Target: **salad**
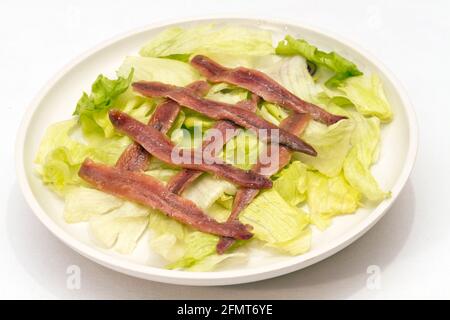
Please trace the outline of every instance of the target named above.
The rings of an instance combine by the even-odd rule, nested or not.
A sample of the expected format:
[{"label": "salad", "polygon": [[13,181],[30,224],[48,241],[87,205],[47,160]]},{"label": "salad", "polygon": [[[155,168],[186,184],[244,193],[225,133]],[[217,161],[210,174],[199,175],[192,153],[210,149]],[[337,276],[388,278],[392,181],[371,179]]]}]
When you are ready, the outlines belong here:
[{"label": "salad", "polygon": [[371,167],[378,159],[381,128],[392,120],[393,115],[378,76],[365,70],[336,52],[325,52],[303,39],[288,35],[276,45],[270,31],[230,25],[220,26],[208,24],[184,28],[174,27],[163,31],[143,46],[138,55],[126,57],[112,79],[100,74],[93,83],[90,92],[82,94],[70,119],[56,123],[47,128],[35,159],[37,173],[45,185],[65,201],[63,217],[67,223],[87,223],[95,244],[125,254],[131,254],[140,241],[149,241],[149,250],[161,256],[167,268],[191,271],[210,271],[219,268],[228,260],[245,261],[255,247],[284,255],[299,255],[310,250],[313,227],[322,230],[332,227],[332,218],[356,212],[359,207],[376,205],[391,195],[380,187],[371,172]]}]

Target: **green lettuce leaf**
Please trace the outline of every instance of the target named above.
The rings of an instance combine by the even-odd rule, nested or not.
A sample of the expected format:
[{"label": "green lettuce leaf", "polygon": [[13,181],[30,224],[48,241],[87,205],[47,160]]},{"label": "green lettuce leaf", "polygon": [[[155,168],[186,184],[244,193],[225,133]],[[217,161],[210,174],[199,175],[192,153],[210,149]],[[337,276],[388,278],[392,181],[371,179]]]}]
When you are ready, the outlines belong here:
[{"label": "green lettuce leaf", "polygon": [[148,57],[166,57],[186,61],[190,55],[202,53],[203,54],[214,53],[229,54],[266,55],[274,52],[272,44],[271,32],[258,29],[230,26],[221,27],[211,24],[203,25],[186,28],[175,27],[167,29],[159,34],[140,50],[140,55]]},{"label": "green lettuce leaf", "polygon": [[349,114],[356,126],[351,139],[352,148],[344,162],[343,169],[344,175],[346,179],[355,189],[359,190],[366,199],[373,202],[378,202],[389,196],[389,193],[382,191],[377,182],[370,172],[370,166],[377,161],[379,152],[380,132],[380,120],[375,117],[366,118],[355,111]]},{"label": "green lettuce leaf", "polygon": [[359,207],[360,193],[347,183],[342,174],[331,178],[325,176],[317,172],[308,171],[307,176],[307,203],[311,213],[311,219],[319,228],[324,229],[330,225],[332,216],[353,213]]},{"label": "green lettuce leaf", "polygon": [[273,183],[273,189],[277,191],[280,196],[290,205],[295,206],[302,202],[306,199],[307,177],[307,168],[304,164],[299,161],[294,161],[287,167],[283,169],[275,175],[275,179],[276,179]]},{"label": "green lettuce leaf", "polygon": [[334,72],[334,76],[327,80],[326,85],[331,87],[335,87],[348,78],[361,75],[363,74],[357,67],[356,65],[335,52],[330,52],[328,53],[321,51],[316,47],[310,44],[306,40],[300,39],[295,39],[291,36],[287,35],[284,40],[280,41],[276,49],[276,53],[280,55],[296,55],[298,54],[304,57],[309,61],[315,64],[326,68]]},{"label": "green lettuce leaf", "polygon": [[376,74],[372,74],[372,76],[361,76],[348,79],[339,85],[338,89],[344,93],[344,96],[354,104],[357,111],[363,115],[368,116],[375,116],[384,122],[388,122],[392,120],[393,113],[392,112],[391,107],[385,95],[381,81]]},{"label": "green lettuce leaf", "polygon": [[299,153],[295,153],[295,158],[299,160],[326,175],[332,177],[338,175],[341,171],[345,159],[351,147],[350,141],[354,127],[354,123],[350,120],[342,120],[330,126],[325,125],[315,121],[311,121],[302,135],[302,139],[303,139],[314,147],[318,154],[316,157],[314,157]]},{"label": "green lettuce leaf", "polygon": [[261,141],[260,141],[252,130],[241,130],[239,134],[228,142],[224,147],[223,152],[219,157],[221,157],[228,163],[244,170],[250,170],[257,161],[261,151],[265,148],[265,144]]},{"label": "green lettuce leaf", "polygon": [[70,120],[56,123],[47,128],[38,150],[35,162],[38,166],[37,170],[44,183],[54,191],[60,195],[64,195],[68,188],[72,186],[78,186],[83,184],[82,180],[78,177],[78,171],[80,166],[84,159],[88,157],[94,160],[108,164],[114,163],[122,152],[130,142],[129,138],[125,137],[117,137],[106,140],[103,144],[99,145],[93,144],[86,144],[71,137],[79,128],[76,118]]},{"label": "green lettuce leaf", "polygon": [[112,108],[117,98],[127,90],[133,78],[133,70],[131,70],[127,76],[119,78],[115,80],[110,79],[102,75],[99,75],[93,84],[89,96],[85,91],[79,100],[73,114],[79,116],[79,120],[84,134],[88,135],[92,135],[96,134],[101,136],[110,137],[113,133],[112,125],[109,121],[108,114],[108,110]]},{"label": "green lettuce leaf", "polygon": [[305,231],[309,224],[309,219],[307,214],[300,209],[290,205],[280,196],[276,190],[272,189],[261,193],[254,201],[250,203],[246,209],[240,214],[239,219],[242,223],[251,225],[253,228],[254,237],[262,241],[268,246],[282,251],[288,254],[297,255],[306,251],[310,246],[305,243],[309,243],[310,233]]},{"label": "green lettuce leaf", "polygon": [[219,237],[209,234],[203,233],[198,231],[194,231],[187,234],[184,241],[185,243],[185,251],[183,257],[177,261],[173,263],[168,265],[167,268],[172,269],[183,269],[191,267],[200,261],[209,256],[215,254],[216,250],[216,246],[219,240]]}]

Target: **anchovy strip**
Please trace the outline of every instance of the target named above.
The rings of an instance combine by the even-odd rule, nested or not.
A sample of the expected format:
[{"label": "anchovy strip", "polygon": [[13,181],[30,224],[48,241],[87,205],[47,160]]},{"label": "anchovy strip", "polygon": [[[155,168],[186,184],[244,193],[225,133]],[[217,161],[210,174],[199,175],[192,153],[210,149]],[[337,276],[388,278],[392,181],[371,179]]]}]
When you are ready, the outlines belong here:
[{"label": "anchovy strip", "polygon": [[177,195],[169,191],[166,187],[153,177],[140,173],[96,163],[86,158],[79,171],[79,176],[99,190],[149,207],[160,211],[168,216],[203,232],[240,239],[249,239],[252,235],[243,224],[235,221],[223,223],[220,223],[210,217],[206,214],[192,202]]},{"label": "anchovy strip", "polygon": [[308,113],[316,120],[328,125],[335,123],[347,117],[334,115],[324,110],[318,106],[303,100],[299,98],[267,75],[257,70],[240,67],[232,69],[226,68],[205,56],[201,55],[197,55],[191,61],[191,65],[195,68],[211,82],[224,82],[236,85],[244,88],[256,94],[265,100],[279,105],[283,107],[299,113]]}]

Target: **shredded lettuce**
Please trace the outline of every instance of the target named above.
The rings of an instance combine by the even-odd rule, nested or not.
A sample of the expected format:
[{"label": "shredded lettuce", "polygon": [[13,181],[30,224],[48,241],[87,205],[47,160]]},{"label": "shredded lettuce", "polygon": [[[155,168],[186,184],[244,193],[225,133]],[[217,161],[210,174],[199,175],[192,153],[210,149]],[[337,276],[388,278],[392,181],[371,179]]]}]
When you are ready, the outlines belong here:
[{"label": "shredded lettuce", "polygon": [[232,26],[228,26],[220,27],[213,24],[200,25],[189,28],[174,27],[166,30],[159,34],[140,50],[140,55],[148,57],[165,57],[185,61],[193,54],[206,54],[210,53],[231,54],[262,55],[272,54],[274,51],[272,44],[271,32],[257,29]]},{"label": "shredded lettuce", "polygon": [[310,44],[306,40],[300,39],[296,39],[288,35],[284,40],[280,41],[276,49],[276,53],[282,55],[294,55],[298,54],[304,57],[309,61],[319,66],[322,66],[334,72],[336,74],[326,81],[326,85],[332,87],[336,87],[343,81],[346,79],[363,74],[354,63],[346,59],[335,52],[331,52],[327,53],[320,50],[316,47]]},{"label": "shredded lettuce", "polygon": [[342,174],[331,178],[325,176],[318,172],[308,171],[307,176],[307,203],[311,213],[311,219],[319,228],[323,229],[329,226],[331,222],[331,218],[337,215],[353,213],[359,207],[360,194],[358,191],[348,184]]},{"label": "shredded lettuce", "polygon": [[239,219],[242,223],[251,225],[253,228],[254,237],[262,241],[268,246],[292,255],[297,255],[306,251],[310,246],[305,243],[309,243],[310,233],[305,231],[309,224],[309,219],[307,214],[299,208],[290,205],[280,196],[276,190],[271,189],[261,193],[254,201],[250,203],[246,209],[240,214]]}]

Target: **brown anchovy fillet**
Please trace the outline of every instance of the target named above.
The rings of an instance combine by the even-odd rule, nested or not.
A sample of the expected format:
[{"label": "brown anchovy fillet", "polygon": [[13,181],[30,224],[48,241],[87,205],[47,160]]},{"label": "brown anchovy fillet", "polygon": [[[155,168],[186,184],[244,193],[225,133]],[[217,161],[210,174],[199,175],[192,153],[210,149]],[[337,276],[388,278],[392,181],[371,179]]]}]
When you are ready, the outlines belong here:
[{"label": "brown anchovy fillet", "polygon": [[[237,220],[239,213],[245,209],[258,194],[259,190],[248,188],[240,188],[237,192],[233,204],[232,211],[227,221],[229,222]],[[298,135],[303,132],[310,120],[310,116],[307,114],[303,114],[293,113],[293,114],[281,122],[280,126],[293,133]],[[262,171],[266,166],[258,162],[253,169],[257,172],[264,172],[264,175],[271,176],[284,167],[290,162],[292,154],[290,150],[280,145],[279,152],[279,159],[278,168],[274,168],[273,171]],[[216,249],[219,254],[222,254],[234,243],[235,239],[228,237],[222,237],[218,243]]]},{"label": "brown anchovy fillet", "polygon": [[[195,170],[185,169],[170,179],[167,186],[169,190],[177,194],[181,194],[185,188],[198,178],[203,172]],[[222,149],[224,145],[239,133],[237,126],[231,122],[222,120],[217,122],[212,128],[218,131],[222,138],[221,143],[214,146],[215,150]],[[255,112],[260,98],[253,94],[250,100],[244,100],[238,103],[237,106],[248,109],[249,110]],[[203,140],[202,149],[204,150],[215,142],[213,138]]]},{"label": "brown anchovy fillet", "polygon": [[252,235],[243,224],[234,222],[220,223],[208,216],[192,202],[177,195],[171,192],[162,184],[154,178],[144,174],[96,163],[86,158],[79,171],[79,176],[99,190],[152,208],[160,211],[168,216],[203,232],[240,239],[249,239]]},{"label": "brown anchovy fillet", "polygon": [[[190,90],[157,82],[150,82],[140,81],[132,84],[133,88],[140,93],[146,96],[155,97],[165,97],[173,100],[184,106],[194,110],[216,120],[228,120],[233,122],[240,126],[248,129],[252,129],[258,132],[258,129],[267,129],[267,139],[270,139],[273,133],[278,136],[278,143],[286,146],[295,151],[301,152],[315,157],[317,154],[313,147],[294,135],[261,118],[251,111],[228,104],[211,100],[204,99],[196,95]],[[271,130],[278,130],[274,132]]]},{"label": "brown anchovy fillet", "polygon": [[[116,129],[129,136],[155,157],[167,163],[190,169],[198,170],[208,172],[236,184],[241,186],[259,189],[264,188],[270,188],[272,184],[271,180],[250,170],[245,171],[225,163],[219,159],[212,157],[205,158],[201,150],[183,150],[178,148],[163,134],[159,131],[136,120],[125,113],[112,109],[109,113],[110,120]],[[185,159],[189,161],[174,161],[173,156],[180,156],[180,160]]]},{"label": "brown anchovy fillet", "polygon": [[347,117],[334,115],[311,103],[305,101],[293,94],[267,75],[259,71],[242,67],[231,69],[226,68],[205,56],[201,55],[197,55],[191,61],[191,65],[197,69],[200,73],[213,82],[225,82],[242,87],[256,94],[265,100],[276,104],[299,113],[308,113],[316,120],[328,125],[335,123]]},{"label": "brown anchovy fillet", "polygon": [[[119,158],[116,164],[117,167],[132,171],[144,171],[149,166],[150,155],[144,148],[137,143],[134,142],[128,146]],[[163,133],[167,133],[178,116],[181,107],[174,100],[167,100],[158,105],[150,119],[148,125]],[[210,87],[206,81],[196,81],[187,86],[192,90],[198,94],[203,95],[207,93]]]}]

